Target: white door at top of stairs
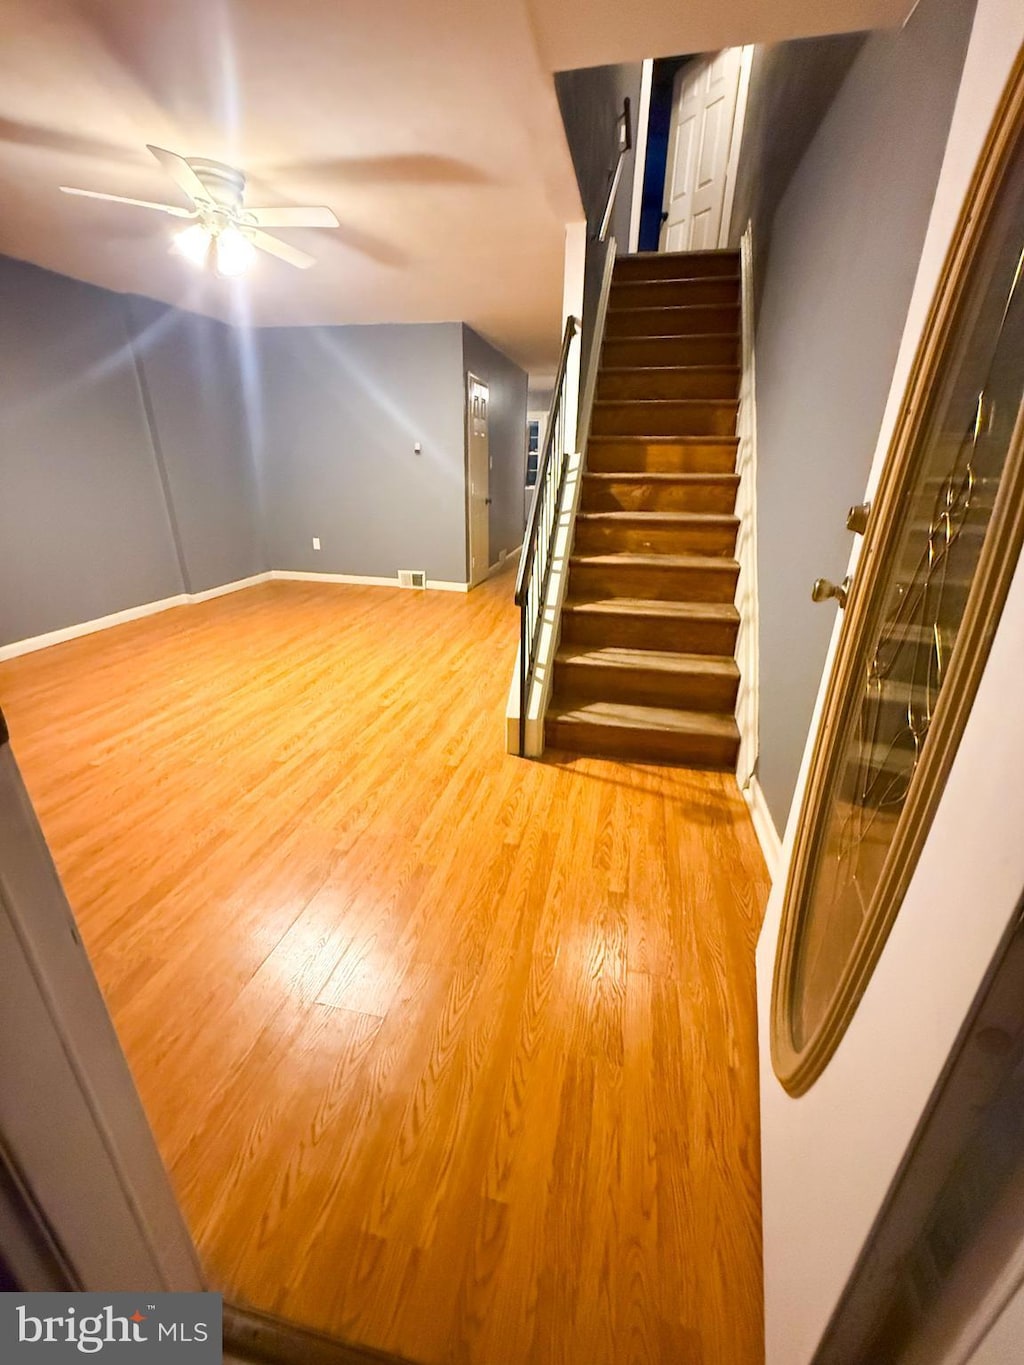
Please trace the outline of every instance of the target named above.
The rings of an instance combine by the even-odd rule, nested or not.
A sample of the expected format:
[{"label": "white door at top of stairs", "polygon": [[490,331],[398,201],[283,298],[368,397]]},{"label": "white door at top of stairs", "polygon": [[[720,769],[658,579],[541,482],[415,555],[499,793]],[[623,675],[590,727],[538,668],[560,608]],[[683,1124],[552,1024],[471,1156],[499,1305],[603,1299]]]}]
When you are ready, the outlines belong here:
[{"label": "white door at top of stairs", "polygon": [[661,249],[668,252],[716,249],[721,243],[725,202],[737,121],[737,111],[745,49],[732,48],[697,58],[681,67],[675,76],[664,192]]}]

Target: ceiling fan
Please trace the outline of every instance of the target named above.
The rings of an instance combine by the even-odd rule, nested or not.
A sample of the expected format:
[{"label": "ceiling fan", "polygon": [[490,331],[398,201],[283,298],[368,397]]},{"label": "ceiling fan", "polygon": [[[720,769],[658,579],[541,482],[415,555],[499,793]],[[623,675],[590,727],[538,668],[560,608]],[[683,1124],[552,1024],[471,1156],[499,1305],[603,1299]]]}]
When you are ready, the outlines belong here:
[{"label": "ceiling fan", "polygon": [[61,186],[64,193],[151,209],[192,223],[176,235],[172,248],[201,268],[212,264],[220,276],[239,276],[252,264],[258,248],[301,270],[314,265],[315,258],[263,230],[267,228],[338,228],[340,223],[332,210],[324,206],[251,208],[244,206],[245,175],[235,168],[204,158],[188,158],[150,144],[149,150],[192,203],[190,208],[151,202],[85,189]]}]

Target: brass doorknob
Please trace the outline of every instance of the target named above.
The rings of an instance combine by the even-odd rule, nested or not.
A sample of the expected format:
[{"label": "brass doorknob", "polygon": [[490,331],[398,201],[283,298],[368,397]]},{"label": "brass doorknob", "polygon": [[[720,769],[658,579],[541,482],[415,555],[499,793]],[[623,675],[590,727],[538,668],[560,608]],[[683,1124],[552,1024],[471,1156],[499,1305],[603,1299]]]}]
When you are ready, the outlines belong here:
[{"label": "brass doorknob", "polygon": [[839,586],[824,577],[816,579],[813,586],[811,595],[814,602],[819,603],[832,599],[836,600],[840,608],[846,608],[850,583],[850,579],[848,575]]},{"label": "brass doorknob", "polygon": [[856,534],[863,535],[866,530],[871,505],[870,501],[850,507],[846,520],[846,528]]}]

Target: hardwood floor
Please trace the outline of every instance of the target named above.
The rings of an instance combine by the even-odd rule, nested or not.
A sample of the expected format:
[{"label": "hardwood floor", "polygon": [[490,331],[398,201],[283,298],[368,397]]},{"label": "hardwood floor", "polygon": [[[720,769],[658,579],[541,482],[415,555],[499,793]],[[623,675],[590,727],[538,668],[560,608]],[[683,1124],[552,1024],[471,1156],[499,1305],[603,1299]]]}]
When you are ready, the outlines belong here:
[{"label": "hardwood floor", "polygon": [[757,1365],[763,1361],[754,947],[768,882],[746,809],[731,776],[586,759],[529,763],[504,755],[502,717],[517,629],[507,574],[469,595],[277,583],[166,613],[0,664],[0,693],[14,745],[187,1217],[214,1283],[241,1302],[430,1365]]}]

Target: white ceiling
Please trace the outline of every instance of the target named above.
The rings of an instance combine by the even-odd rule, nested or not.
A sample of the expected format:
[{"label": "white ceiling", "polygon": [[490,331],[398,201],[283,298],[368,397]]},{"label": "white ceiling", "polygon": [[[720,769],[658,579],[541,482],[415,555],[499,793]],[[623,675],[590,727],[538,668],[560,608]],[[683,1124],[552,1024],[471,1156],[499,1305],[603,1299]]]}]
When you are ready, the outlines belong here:
[{"label": "white ceiling", "polygon": [[644,59],[648,57],[707,51],[751,43],[768,43],[793,38],[900,25],[914,8],[918,0],[530,0],[541,59],[553,71]]},{"label": "white ceiling", "polygon": [[[677,0],[253,0],[0,0],[0,252],[116,290],[134,291],[220,317],[263,325],[466,320],[529,369],[548,369],[558,348],[564,225],[582,212],[550,75],[556,69],[898,20],[911,0],[723,0],[700,7]],[[301,273],[265,256],[242,284],[203,276],[165,249],[175,223],[152,213],[59,195],[60,183],[179,203],[174,187],[145,150],[146,142],[240,166],[249,175],[248,203],[327,203],[342,221],[341,231],[281,233],[319,258],[316,267]]]}]

